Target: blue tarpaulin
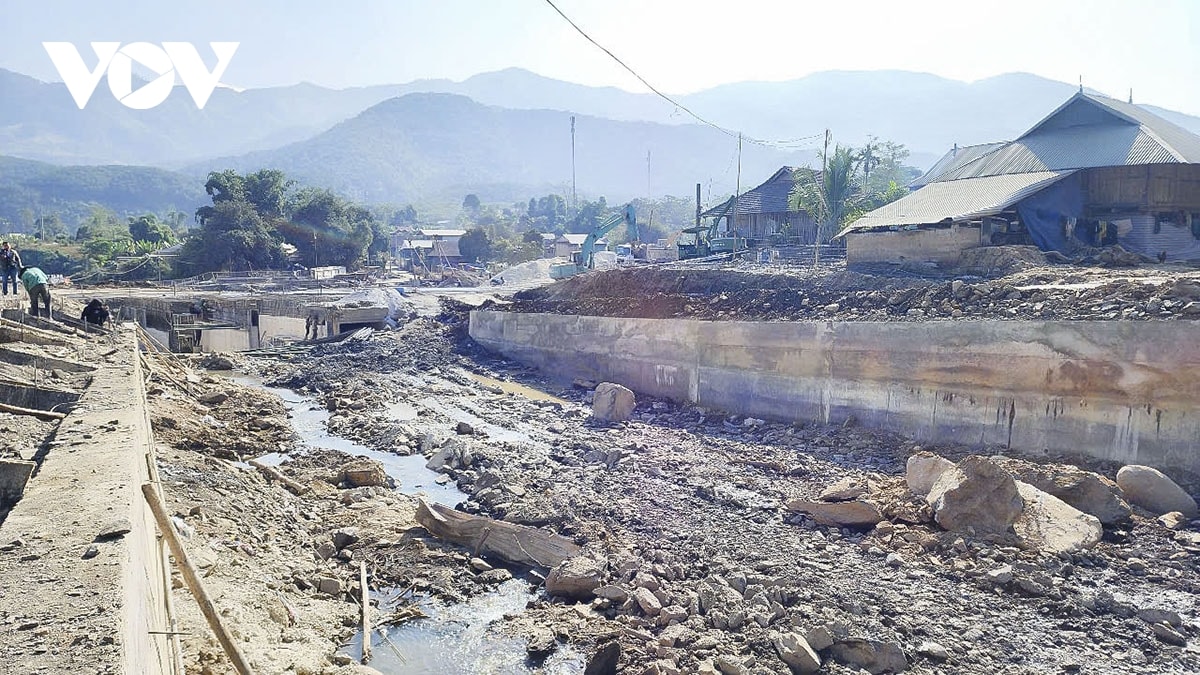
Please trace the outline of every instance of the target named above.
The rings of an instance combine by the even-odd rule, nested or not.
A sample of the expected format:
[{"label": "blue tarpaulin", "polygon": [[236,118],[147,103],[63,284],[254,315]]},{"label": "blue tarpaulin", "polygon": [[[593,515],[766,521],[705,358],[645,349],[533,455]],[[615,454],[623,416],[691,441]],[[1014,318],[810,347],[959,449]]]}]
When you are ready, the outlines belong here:
[{"label": "blue tarpaulin", "polygon": [[1043,250],[1055,250],[1067,254],[1069,247],[1066,234],[1065,223],[1071,219],[1080,219],[1083,214],[1083,195],[1081,173],[1077,172],[1068,176],[1018,203],[1017,208],[1021,219],[1035,244]]}]

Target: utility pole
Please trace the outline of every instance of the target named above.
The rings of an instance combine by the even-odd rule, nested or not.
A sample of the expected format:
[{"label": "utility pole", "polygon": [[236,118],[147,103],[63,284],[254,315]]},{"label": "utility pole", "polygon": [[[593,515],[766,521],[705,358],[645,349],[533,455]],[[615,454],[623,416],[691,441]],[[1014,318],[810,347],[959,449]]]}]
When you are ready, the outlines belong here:
[{"label": "utility pole", "polygon": [[733,215],[732,219],[729,223],[729,230],[728,234],[734,237],[735,245],[737,234],[737,220],[740,192],[741,157],[742,151],[742,134],[739,132],[738,139],[737,169],[734,200],[733,207]]},{"label": "utility pole", "polygon": [[576,118],[573,114],[570,118],[571,146],[572,185],[572,210],[577,212],[576,172],[575,157],[575,122]]},{"label": "utility pole", "polygon": [[701,183],[696,183],[696,202],[695,225],[699,228],[701,217]]}]

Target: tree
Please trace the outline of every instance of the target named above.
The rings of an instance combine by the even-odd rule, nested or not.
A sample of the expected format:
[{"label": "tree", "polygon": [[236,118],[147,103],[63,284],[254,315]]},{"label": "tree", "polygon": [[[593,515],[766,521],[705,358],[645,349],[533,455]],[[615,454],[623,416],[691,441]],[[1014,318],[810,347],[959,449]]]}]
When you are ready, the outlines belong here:
[{"label": "tree", "polygon": [[147,214],[136,218],[130,218],[128,227],[129,233],[134,242],[147,242],[153,245],[158,246],[169,244],[173,239],[173,233],[170,227],[164,222],[160,222],[154,214]]},{"label": "tree", "polygon": [[479,197],[472,193],[465,196],[462,206],[467,211],[474,213],[478,212],[481,207],[481,203]]},{"label": "tree", "polygon": [[[366,209],[353,205],[327,189],[308,188],[296,194],[289,205],[290,217],[276,221],[276,226],[286,242],[296,247],[297,253],[306,264],[342,265],[351,270],[362,262],[369,246],[374,242],[375,234],[372,228],[373,217]],[[379,246],[387,246],[381,241]]]},{"label": "tree", "polygon": [[295,181],[286,178],[285,174],[280,170],[274,169],[264,169],[246,175],[243,181],[245,197],[263,216],[272,217],[283,216],[290,193],[295,185]]},{"label": "tree", "polygon": [[484,231],[479,228],[474,228],[467,231],[458,241],[459,252],[465,261],[474,263],[479,262],[484,262],[490,259],[492,251],[492,242]]},{"label": "tree", "polygon": [[180,253],[179,260],[184,274],[195,274],[209,271],[233,270],[279,269],[285,261],[282,243],[275,229],[266,222],[254,207],[246,201],[224,200],[207,209],[199,232],[188,239]]},{"label": "tree", "polygon": [[822,155],[822,170],[798,169],[795,175],[796,183],[790,198],[792,207],[806,211],[817,224],[817,243],[827,242],[847,225],[865,213],[902,197],[908,192],[904,186],[920,172],[903,164],[908,155],[907,149],[901,144],[882,142],[871,136],[865,145],[857,151],[851,148],[835,144],[832,155]]},{"label": "tree", "polygon": [[824,158],[822,171],[818,172],[808,169],[798,169],[794,188],[791,197],[792,207],[807,212],[817,225],[816,239],[818,243],[825,243],[838,233],[850,214],[859,212],[865,201],[865,194],[859,173],[860,163],[856,154],[851,148],[835,145],[833,154]]}]

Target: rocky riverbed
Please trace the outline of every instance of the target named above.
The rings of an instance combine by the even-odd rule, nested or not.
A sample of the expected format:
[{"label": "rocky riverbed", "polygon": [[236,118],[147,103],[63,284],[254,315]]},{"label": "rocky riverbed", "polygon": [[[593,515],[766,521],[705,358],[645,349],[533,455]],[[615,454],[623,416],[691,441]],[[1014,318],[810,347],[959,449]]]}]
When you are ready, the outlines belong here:
[{"label": "rocky riverbed", "polygon": [[[371,672],[351,663],[359,563],[367,563],[375,591],[397,591],[418,604],[381,607],[398,624],[420,620],[419,602],[464,603],[491,596],[516,576],[533,584],[536,593],[523,610],[488,620],[487,634],[527,646],[504,672],[578,672],[586,659],[588,673],[1200,673],[1200,523],[1193,510],[1200,477],[1167,466],[1163,477],[1079,456],[1019,456],[1001,447],[921,446],[904,437],[847,425],[784,424],[639,397],[624,416],[620,391],[601,394],[610,415],[592,412],[598,382],[555,382],[532,369],[485,354],[466,335],[466,307],[446,300],[440,310],[354,344],[323,345],[275,359],[209,359],[210,367],[235,366],[291,391],[328,416],[327,431],[343,441],[308,444],[294,434],[297,412],[266,392],[205,374],[189,395],[158,379],[151,391],[156,435],[175,449],[163,459],[164,485],[180,517],[219,560],[207,567],[223,597],[242,604],[234,616],[267,672]],[[651,269],[589,275],[516,296],[514,310],[761,320],[812,318],[911,320],[969,317],[1162,320],[1189,319],[1200,301],[1200,279],[1187,269],[1050,266],[1010,260],[986,262],[980,275],[941,279],[915,275],[876,277],[846,271],[769,274],[752,266],[721,270]],[[461,490],[460,511],[568,538],[581,552],[561,564],[529,567],[487,555],[486,541],[458,547],[421,527],[415,486],[396,485],[355,443],[374,452],[412,458],[437,472],[437,488]],[[294,491],[241,462],[271,452]],[[220,657],[212,641],[193,636],[199,667],[220,673]],[[1145,480],[1179,485],[1170,504],[1146,497]]]}]

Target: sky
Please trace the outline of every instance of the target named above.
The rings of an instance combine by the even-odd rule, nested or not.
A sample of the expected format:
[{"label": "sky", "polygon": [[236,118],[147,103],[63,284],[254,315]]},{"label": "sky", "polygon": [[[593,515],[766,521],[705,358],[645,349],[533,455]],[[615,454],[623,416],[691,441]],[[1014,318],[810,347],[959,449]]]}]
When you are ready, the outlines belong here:
[{"label": "sky", "polygon": [[[1018,70],[1085,86],[1124,100],[1132,88],[1134,100],[1200,116],[1200,0],[1007,0],[809,2],[802,0],[552,0],[565,14],[662,92],[681,94],[744,80],[784,81],[827,70],[913,70],[969,82]],[[646,87],[572,28],[546,0],[365,0],[340,2],[307,0],[110,1],[6,0],[0,7],[0,67],[48,80],[60,80],[40,42],[73,41],[90,65],[94,57],[84,44],[91,41],[192,41],[212,65],[208,41],[241,42],[222,80],[239,88],[311,82],[336,88],[437,78],[458,79],[514,66],[565,81],[645,92]]]}]

